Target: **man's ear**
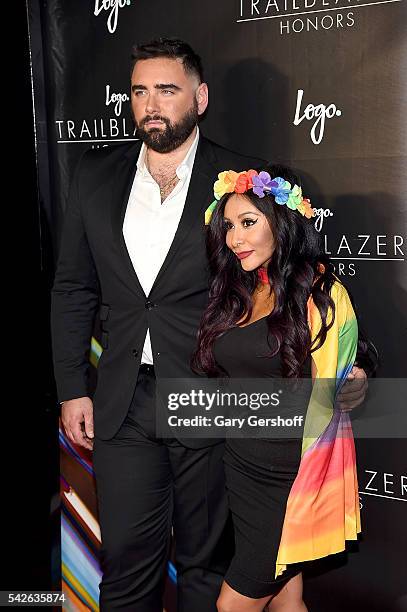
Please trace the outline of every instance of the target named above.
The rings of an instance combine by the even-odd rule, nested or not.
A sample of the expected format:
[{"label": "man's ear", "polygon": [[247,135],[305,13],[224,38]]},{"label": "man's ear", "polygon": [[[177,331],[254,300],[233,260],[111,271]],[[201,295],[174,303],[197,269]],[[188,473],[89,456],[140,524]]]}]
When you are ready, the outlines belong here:
[{"label": "man's ear", "polygon": [[209,98],[208,97],[208,87],[206,83],[201,83],[196,90],[195,94],[198,107],[198,114],[201,115],[204,113],[208,105]]}]

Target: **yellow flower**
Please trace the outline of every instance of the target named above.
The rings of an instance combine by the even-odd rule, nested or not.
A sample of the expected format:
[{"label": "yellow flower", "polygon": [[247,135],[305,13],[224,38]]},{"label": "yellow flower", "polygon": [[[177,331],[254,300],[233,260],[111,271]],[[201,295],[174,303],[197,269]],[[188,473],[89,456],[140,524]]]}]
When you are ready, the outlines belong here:
[{"label": "yellow flower", "polygon": [[214,185],[214,194],[216,199],[219,200],[226,193],[231,193],[234,191],[237,179],[240,174],[232,170],[228,171],[224,171],[218,174],[218,179]]}]

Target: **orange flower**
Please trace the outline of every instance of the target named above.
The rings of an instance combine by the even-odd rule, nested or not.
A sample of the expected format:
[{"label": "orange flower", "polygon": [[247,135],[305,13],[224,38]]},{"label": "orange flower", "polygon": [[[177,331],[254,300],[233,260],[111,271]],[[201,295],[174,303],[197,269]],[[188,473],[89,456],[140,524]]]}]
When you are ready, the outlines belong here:
[{"label": "orange flower", "polygon": [[314,216],[314,212],[312,206],[311,208],[311,203],[309,199],[307,198],[303,198],[302,202],[298,205],[297,209],[301,214],[307,218],[311,218]]},{"label": "orange flower", "polygon": [[252,182],[253,176],[258,176],[258,172],[252,169],[247,171],[248,181],[249,179],[248,187],[249,189],[253,188],[253,180]]}]

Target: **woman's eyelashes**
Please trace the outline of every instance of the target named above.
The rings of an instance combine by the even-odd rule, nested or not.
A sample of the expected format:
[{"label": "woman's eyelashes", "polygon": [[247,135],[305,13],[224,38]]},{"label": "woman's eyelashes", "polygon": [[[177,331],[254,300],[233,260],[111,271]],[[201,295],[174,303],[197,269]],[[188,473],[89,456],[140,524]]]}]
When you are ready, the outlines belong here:
[{"label": "woman's eyelashes", "polygon": [[[248,228],[252,226],[257,223],[258,219],[245,218],[240,221],[240,222],[244,228]],[[233,229],[234,225],[229,221],[225,221],[225,227],[227,232],[231,229]]]}]

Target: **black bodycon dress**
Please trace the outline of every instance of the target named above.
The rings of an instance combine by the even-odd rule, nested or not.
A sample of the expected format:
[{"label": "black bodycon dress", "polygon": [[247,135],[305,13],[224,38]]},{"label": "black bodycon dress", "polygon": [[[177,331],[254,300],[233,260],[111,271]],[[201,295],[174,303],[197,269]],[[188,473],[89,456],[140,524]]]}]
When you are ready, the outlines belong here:
[{"label": "black bodycon dress", "polygon": [[[259,598],[276,594],[287,581],[302,570],[301,564],[291,565],[275,580],[275,568],[288,496],[297,473],[300,461],[302,440],[298,437],[282,439],[231,438],[227,440],[224,461],[229,502],[235,533],[235,554],[224,580],[236,591],[251,598]],[[279,354],[269,358],[273,341],[267,338],[268,332],[266,317],[243,327],[234,327],[217,339],[214,348],[214,353],[217,363],[233,378],[254,378],[281,377],[281,360]],[[303,372],[304,377],[311,377],[311,359],[307,360]]]}]

